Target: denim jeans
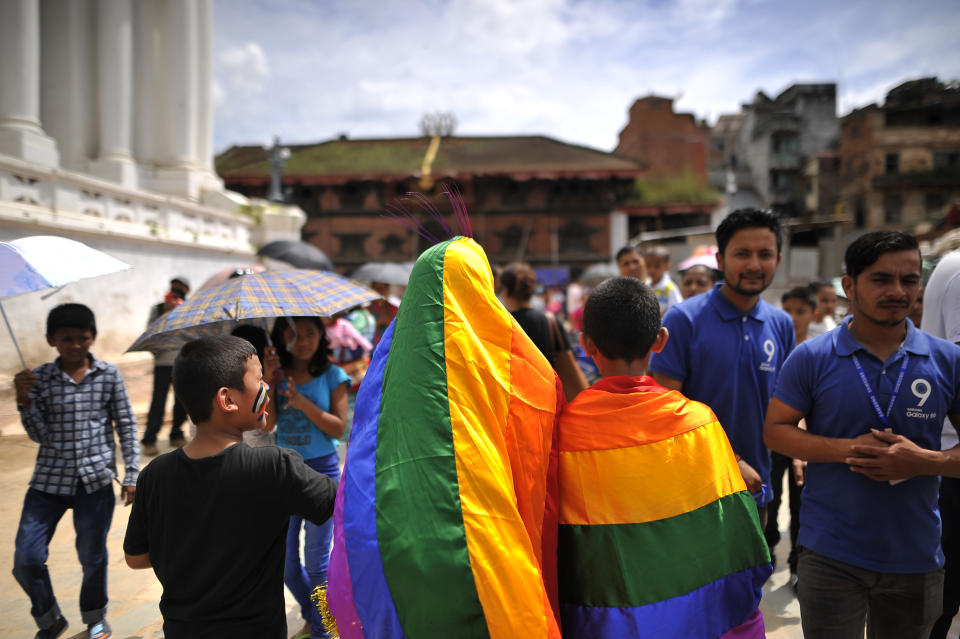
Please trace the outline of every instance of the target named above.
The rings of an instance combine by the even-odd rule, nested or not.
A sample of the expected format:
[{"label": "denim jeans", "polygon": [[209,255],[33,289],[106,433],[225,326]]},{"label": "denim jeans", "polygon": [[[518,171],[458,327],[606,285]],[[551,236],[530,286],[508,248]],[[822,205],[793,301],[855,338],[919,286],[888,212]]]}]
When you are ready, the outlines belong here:
[{"label": "denim jeans", "polygon": [[802,626],[805,639],[862,639],[865,625],[868,639],[926,639],[942,608],[943,569],[913,574],[879,573],[831,559],[807,549],[801,549],[799,559],[799,599]]},{"label": "denim jeans", "polygon": [[[324,639],[328,637],[315,604],[310,598],[314,587],[327,584],[327,572],[333,532],[333,519],[331,518],[319,526],[294,515],[290,520],[286,543],[285,568],[284,582],[300,605],[302,617],[311,624],[311,638]],[[305,461],[308,466],[338,481],[340,473],[338,456],[336,452],[328,455]],[[300,533],[302,525],[305,529],[304,542],[304,561],[301,563],[300,544]]]},{"label": "denim jeans", "polygon": [[53,590],[46,564],[49,543],[60,520],[67,509],[73,509],[73,521],[76,534],[76,547],[83,573],[79,602],[83,623],[92,624],[104,619],[107,603],[107,556],[106,539],[111,524],[115,503],[115,496],[111,484],[89,495],[78,481],[77,493],[71,496],[51,495],[31,488],[27,492],[16,537],[13,575],[31,600],[31,613],[40,628],[50,627],[61,614]]},{"label": "denim jeans", "polygon": [[[148,414],[145,432],[142,440],[142,444],[155,444],[164,418],[167,397],[172,381],[173,366],[155,366],[153,376],[153,389],[151,403]],[[185,408],[175,397],[170,434],[171,439],[183,438],[182,424],[187,420],[187,413]]]}]

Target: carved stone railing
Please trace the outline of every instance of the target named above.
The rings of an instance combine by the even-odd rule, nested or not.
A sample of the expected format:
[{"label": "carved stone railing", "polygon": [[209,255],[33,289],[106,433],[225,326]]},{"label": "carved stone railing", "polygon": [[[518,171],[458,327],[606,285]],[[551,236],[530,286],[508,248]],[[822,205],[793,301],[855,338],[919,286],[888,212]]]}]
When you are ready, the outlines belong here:
[{"label": "carved stone railing", "polygon": [[179,198],[126,188],[82,173],[39,167],[5,156],[0,156],[0,224],[35,225],[39,235],[47,230],[61,233],[70,231],[116,235],[181,245],[199,245],[205,248],[245,253],[252,253],[251,241],[256,221],[239,213],[213,207]]}]

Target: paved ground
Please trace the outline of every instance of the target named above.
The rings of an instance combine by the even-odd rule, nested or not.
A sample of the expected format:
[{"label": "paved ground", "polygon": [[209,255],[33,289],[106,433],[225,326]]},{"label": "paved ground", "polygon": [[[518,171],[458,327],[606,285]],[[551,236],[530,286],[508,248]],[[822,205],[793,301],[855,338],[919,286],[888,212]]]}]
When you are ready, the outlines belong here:
[{"label": "paved ground", "polygon": [[[0,495],[0,639],[30,637],[36,632],[29,611],[29,601],[11,575],[15,533],[23,497],[32,469],[37,446],[24,435],[15,410],[9,380],[0,380],[0,484],[6,488]],[[118,505],[108,542],[110,555],[109,582],[110,603],[108,616],[117,639],[157,639],[162,637],[158,603],[161,589],[152,572],[130,570],[123,562],[122,541],[129,510]],[[77,604],[80,582],[80,569],[73,546],[74,536],[71,518],[65,515],[50,546],[49,570],[60,604],[71,625],[65,637],[79,639],[84,636]],[[765,587],[762,607],[769,639],[798,639],[802,637],[798,604],[788,583],[789,575],[785,566],[789,542],[783,541],[776,549],[778,568]],[[150,358],[133,355],[119,361],[140,425],[144,425],[150,399],[152,362]],[[288,592],[288,625],[292,633],[302,625]],[[785,525],[789,517],[785,506],[779,522]],[[166,439],[161,439],[161,453],[165,450]],[[957,639],[956,623],[950,637]],[[164,428],[160,437],[167,436]]]}]

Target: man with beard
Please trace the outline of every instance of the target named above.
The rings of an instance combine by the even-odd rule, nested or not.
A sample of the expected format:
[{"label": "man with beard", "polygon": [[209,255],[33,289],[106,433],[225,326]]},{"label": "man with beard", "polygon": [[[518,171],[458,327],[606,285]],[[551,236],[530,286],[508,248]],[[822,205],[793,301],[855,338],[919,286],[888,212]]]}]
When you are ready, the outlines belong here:
[{"label": "man with beard", "polygon": [[[808,461],[800,516],[799,599],[804,636],[808,639],[863,636],[865,622],[871,639],[926,639],[941,610],[944,556],[942,551],[938,505],[938,475],[960,477],[960,446],[941,451],[941,428],[946,415],[955,427],[960,423],[960,346],[919,331],[907,317],[920,290],[921,259],[916,238],[898,231],[877,231],[860,236],[845,251],[846,273],[842,281],[852,313],[836,330],[802,343],[784,364],[766,417],[765,440],[777,452]],[[804,417],[807,430],[796,427]]]},{"label": "man with beard", "polygon": [[722,221],[716,232],[718,266],[723,280],[707,293],[693,297],[670,309],[662,321],[672,337],[663,351],[652,356],[649,369],[657,382],[668,389],[681,390],[688,398],[710,405],[724,429],[737,458],[741,473],[760,510],[761,525],[765,524],[765,506],[772,499],[770,454],[763,442],[762,431],[767,406],[773,391],[778,371],[795,344],[793,325],[789,315],[762,300],[760,295],[770,284],[781,258],[781,227],[778,219],[771,213],[754,209],[742,209],[733,212]]}]

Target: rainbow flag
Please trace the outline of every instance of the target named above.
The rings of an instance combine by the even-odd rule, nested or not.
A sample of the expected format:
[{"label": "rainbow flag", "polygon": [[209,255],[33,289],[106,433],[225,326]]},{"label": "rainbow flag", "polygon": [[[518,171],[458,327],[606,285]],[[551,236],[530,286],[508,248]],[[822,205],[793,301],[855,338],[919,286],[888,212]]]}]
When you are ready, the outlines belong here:
[{"label": "rainbow flag", "polygon": [[491,271],[482,249],[471,239],[458,237],[431,247],[417,261],[397,315],[376,349],[357,398],[348,454],[335,505],[334,541],[326,599],[342,637],[397,638],[401,637],[516,638],[560,637],[556,601],[556,419],[564,397],[553,369],[494,295]]},{"label": "rainbow flag", "polygon": [[607,377],[580,394],[565,409],[560,420],[560,484],[559,581],[562,627],[565,638],[645,637],[688,639],[724,637],[763,638],[763,621],[758,609],[762,586],[772,571],[769,553],[761,531],[755,502],[746,488],[725,433],[710,408],[660,386],[650,378]]}]

